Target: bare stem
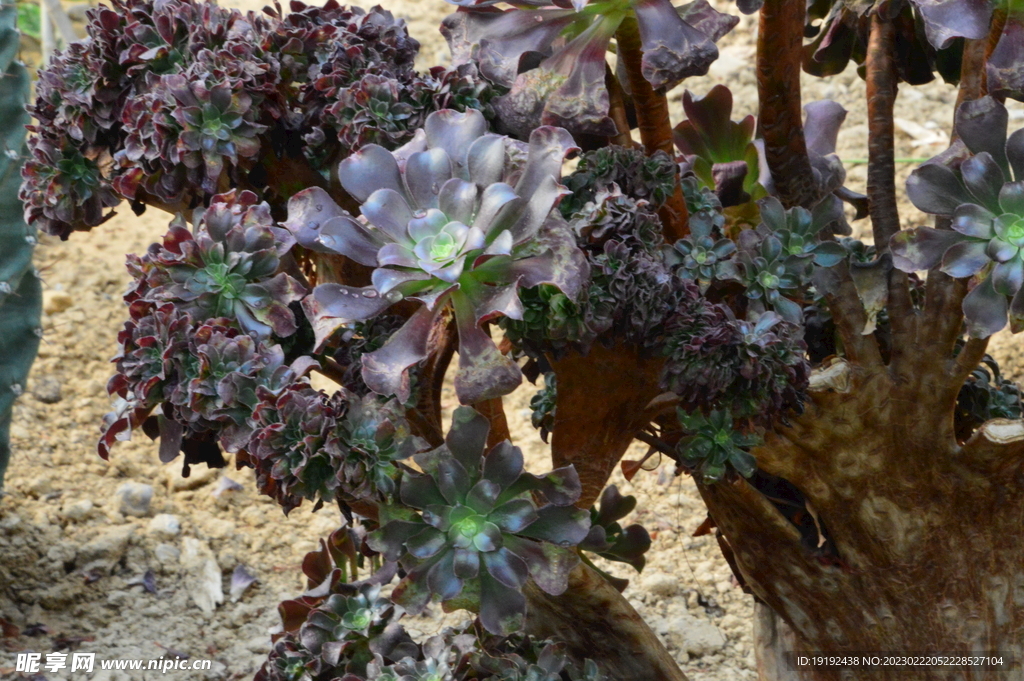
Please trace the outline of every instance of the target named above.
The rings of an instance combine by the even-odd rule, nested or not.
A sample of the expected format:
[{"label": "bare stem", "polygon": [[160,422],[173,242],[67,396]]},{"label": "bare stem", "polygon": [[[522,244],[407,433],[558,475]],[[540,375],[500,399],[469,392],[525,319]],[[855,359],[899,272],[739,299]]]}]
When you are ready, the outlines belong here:
[{"label": "bare stem", "polygon": [[609,93],[610,108],[609,115],[615,122],[618,133],[609,139],[609,143],[629,148],[634,146],[630,131],[630,127],[627,114],[624,92],[620,83],[609,67],[606,72],[606,87]]},{"label": "bare stem", "polygon": [[802,125],[800,72],[802,67],[802,40],[805,16],[805,3],[790,0],[766,0],[761,10],[757,49],[757,74],[760,109],[758,117],[760,132],[764,139],[766,159],[780,199],[787,208],[799,205],[807,206],[813,203],[818,194],[807,151]]},{"label": "bare stem", "polygon": [[[637,21],[632,18],[625,19],[616,33],[618,56],[623,62],[627,75],[643,145],[648,156],[660,150],[674,156],[671,120],[665,90],[655,90],[642,74],[643,51]],[[663,225],[666,241],[672,243],[688,234],[688,210],[678,181],[674,192],[659,212]]]}]

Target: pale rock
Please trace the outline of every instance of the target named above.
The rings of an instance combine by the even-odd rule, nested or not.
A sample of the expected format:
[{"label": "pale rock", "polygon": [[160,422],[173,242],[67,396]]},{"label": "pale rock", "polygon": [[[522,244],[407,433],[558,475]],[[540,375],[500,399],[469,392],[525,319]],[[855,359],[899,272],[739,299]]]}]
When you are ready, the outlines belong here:
[{"label": "pale rock", "polygon": [[245,643],[245,648],[252,653],[263,654],[268,653],[270,646],[270,641],[269,637],[259,636],[251,639]]},{"label": "pale rock", "polygon": [[180,561],[181,552],[176,546],[164,543],[160,543],[154,549],[154,555],[157,561],[163,565],[169,565]]},{"label": "pale rock", "polygon": [[9,531],[19,526],[22,522],[21,517],[14,513],[0,517],[0,530]]},{"label": "pale rock", "polygon": [[85,499],[65,504],[62,510],[61,515],[66,519],[73,522],[80,522],[88,518],[93,512],[94,508],[94,504],[91,500]]},{"label": "pale rock", "polygon": [[190,475],[187,479],[181,475],[182,469],[180,462],[173,462],[165,470],[165,474],[168,488],[173,492],[180,492],[194,490],[211,483],[216,480],[219,474],[219,469],[214,469],[203,466],[191,466]]},{"label": "pale rock", "polygon": [[31,479],[25,490],[35,498],[40,498],[53,491],[53,485],[52,481],[49,477],[44,475]]},{"label": "pale rock", "polygon": [[63,291],[43,291],[43,311],[48,315],[58,314],[73,306],[74,300],[71,295]]},{"label": "pale rock", "polygon": [[669,598],[677,594],[679,590],[679,582],[678,578],[662,573],[653,573],[644,577],[642,584],[644,591],[663,598]]},{"label": "pale rock", "polygon": [[41,376],[33,380],[30,391],[33,397],[37,400],[46,404],[54,404],[60,402],[62,398],[62,385],[60,381],[54,377],[50,376]]},{"label": "pale rock", "polygon": [[189,595],[202,612],[210,615],[217,606],[224,602],[221,572],[210,548],[206,542],[190,537],[184,537],[183,542],[183,548],[180,560],[181,565],[189,573],[185,580]]},{"label": "pale rock", "polygon": [[683,616],[671,622],[669,635],[676,647],[694,656],[704,656],[722,649],[726,643],[726,639],[720,630],[713,623],[688,616]]},{"label": "pale rock", "polygon": [[180,520],[175,516],[170,514],[162,513],[154,516],[150,521],[147,528],[149,533],[161,537],[172,538],[178,535],[181,531]]},{"label": "pale rock", "polygon": [[125,516],[144,517],[149,515],[153,494],[153,487],[147,484],[132,482],[125,482],[117,488],[115,495],[118,500],[118,511]]},{"label": "pale rock", "polygon": [[79,549],[78,556],[78,562],[84,566],[96,562],[112,564],[117,562],[124,554],[135,529],[134,525],[124,525],[110,528],[88,542]]},{"label": "pale rock", "polygon": [[716,583],[715,587],[719,594],[724,594],[732,590],[733,586],[731,582],[726,580],[723,580]]}]

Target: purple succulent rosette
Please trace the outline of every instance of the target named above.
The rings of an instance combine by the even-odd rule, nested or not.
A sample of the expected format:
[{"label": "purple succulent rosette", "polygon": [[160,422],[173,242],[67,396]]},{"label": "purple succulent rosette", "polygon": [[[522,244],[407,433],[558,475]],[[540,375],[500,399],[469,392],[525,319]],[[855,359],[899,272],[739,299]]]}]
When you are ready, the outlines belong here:
[{"label": "purple succulent rosette", "polygon": [[298,281],[285,272],[278,272],[282,258],[296,241],[287,230],[275,226],[267,203],[257,203],[257,196],[249,191],[232,192],[215,196],[209,208],[198,214],[195,235],[187,229],[184,219],[180,215],[173,221],[162,245],[154,244],[142,258],[130,256],[129,267],[136,275],[135,293],[129,296],[128,303],[139,296],[158,303],[171,302],[198,321],[214,317],[230,317],[246,332],[265,337],[273,334],[282,339],[296,332],[296,319],[288,305],[301,299],[307,292]]},{"label": "purple succulent rosette", "polygon": [[500,315],[520,320],[522,311],[517,289],[547,283],[575,298],[588,277],[587,261],[575,245],[571,231],[554,208],[566,190],[558,182],[565,156],[576,149],[567,131],[545,126],[534,131],[528,146],[487,132],[486,120],[479,111],[433,113],[414,141],[394,153],[372,144],[343,161],[338,172],[343,186],[361,204],[362,220],[354,219],[318,188],[306,189],[290,199],[286,225],[305,248],[343,255],[373,269],[371,286],[358,288],[332,283],[318,285],[302,304],[314,328],[318,350],[341,326],[375,317],[399,301],[410,299],[424,304],[380,349],[362,356],[363,378],[370,390],[407,401],[410,393],[409,368],[430,355],[429,338],[438,318],[450,305],[458,326],[460,363],[454,386],[461,402],[468,404],[509,393],[522,381],[518,366],[498,350],[481,324]]},{"label": "purple succulent rosette", "polygon": [[568,575],[580,559],[572,547],[586,538],[590,529],[590,513],[572,505],[580,493],[579,479],[572,465],[538,477],[524,472],[522,452],[505,440],[485,454],[489,422],[472,408],[461,407],[454,412],[452,427],[442,447],[413,457],[423,474],[406,474],[400,484],[401,507],[381,507],[381,528],[368,536],[369,545],[390,560],[398,560],[408,573],[393,593],[394,602],[416,615],[435,597],[448,606],[478,611],[481,623],[490,632],[506,636],[522,627],[527,602],[520,590],[530,577],[545,593],[560,594],[567,588]]},{"label": "purple succulent rosette", "polygon": [[[677,8],[668,0],[512,0],[509,11],[496,8],[497,0],[448,0],[461,8],[443,22],[442,31],[449,43],[455,64],[478,60],[482,75],[512,92],[494,102],[500,122],[513,133],[524,137],[537,124],[563,126],[575,134],[614,135],[617,127],[608,115],[609,98],[605,83],[607,49],[616,31],[626,18],[636,18],[643,47],[642,75],[656,88],[671,87],[686,77],[706,74],[711,63],[719,56],[715,42],[731,30],[739,18],[716,12],[705,0],[698,0]],[[526,55],[543,57],[537,67],[520,72],[521,59]]]},{"label": "purple succulent rosette", "polygon": [[[775,191],[763,151],[763,140],[755,139],[756,123],[754,116],[749,115],[738,121],[732,121],[733,99],[731,91],[723,85],[715,85],[705,96],[696,98],[687,90],[683,95],[683,107],[687,118],[675,127],[673,136],[676,147],[682,152],[685,160],[681,168],[683,175],[693,173],[701,185],[713,190],[725,209],[761,199]],[[848,113],[842,106],[832,100],[819,100],[805,105],[804,135],[816,185],[819,189],[822,200],[836,216],[832,231],[849,235],[850,229],[843,216],[840,201],[849,202],[856,210],[855,220],[867,216],[867,198],[842,186],[847,175],[835,151],[838,132]]]},{"label": "purple succulent rosette", "polygon": [[951,218],[951,229],[918,228],[898,233],[891,241],[895,267],[908,272],[936,268],[955,278],[977,277],[977,283],[963,301],[963,309],[970,336],[985,338],[1007,326],[1008,317],[1012,333],[1024,331],[1024,128],[1007,137],[1008,115],[1006,108],[990,95],[981,99],[963,103],[957,110],[955,128],[960,138],[945,152],[914,171],[907,182],[908,197],[921,211]]}]

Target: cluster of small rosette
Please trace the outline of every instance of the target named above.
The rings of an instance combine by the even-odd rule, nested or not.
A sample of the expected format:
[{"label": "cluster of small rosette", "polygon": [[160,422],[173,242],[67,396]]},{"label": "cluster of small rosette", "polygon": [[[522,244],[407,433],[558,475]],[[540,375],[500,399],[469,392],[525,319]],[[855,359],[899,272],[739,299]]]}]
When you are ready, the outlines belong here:
[{"label": "cluster of small rosette", "polygon": [[262,14],[241,12],[194,0],[115,0],[112,6],[89,10],[88,41],[73,44],[40,71],[33,114],[36,119],[22,191],[28,222],[65,239],[73,230],[88,230],[109,218],[113,207],[126,198],[137,210],[146,203],[180,208],[207,204],[212,196],[232,187],[250,189],[265,198],[287,197],[360,146],[372,142],[394,148],[408,141],[430,112],[445,108],[486,108],[495,91],[469,66],[418,73],[413,63],[420,44],[408,36],[403,22],[378,6],[370,11],[345,7],[332,0],[319,8],[292,1],[289,15],[278,7]]}]

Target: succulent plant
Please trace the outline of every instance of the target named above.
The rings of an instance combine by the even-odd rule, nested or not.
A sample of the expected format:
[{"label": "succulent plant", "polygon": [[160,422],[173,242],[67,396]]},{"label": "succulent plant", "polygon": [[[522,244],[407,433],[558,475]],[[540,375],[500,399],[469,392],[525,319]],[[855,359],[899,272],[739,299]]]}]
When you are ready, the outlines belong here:
[{"label": "succulent plant", "polygon": [[698,285],[702,294],[706,292],[714,280],[726,278],[724,269],[737,249],[735,242],[721,235],[720,231],[714,229],[715,223],[702,214],[696,219],[690,217],[690,235],[679,240],[670,248],[665,248],[665,261],[682,277],[695,281]]},{"label": "succulent plant", "polygon": [[514,651],[486,651],[475,656],[474,667],[486,678],[496,681],[559,681],[563,678],[561,674],[566,665],[567,660],[562,645],[551,643],[535,642],[527,639]]},{"label": "succulent plant", "polygon": [[398,470],[395,463],[424,448],[423,443],[411,435],[402,410],[394,401],[384,403],[374,396],[358,397],[340,392],[329,396],[301,382],[278,392],[265,391],[252,416],[255,430],[249,446],[252,461],[257,470],[261,489],[277,499],[290,510],[303,498],[315,501],[352,500],[387,500],[393,498]]},{"label": "succulent plant", "polygon": [[[448,0],[461,8],[442,23],[442,31],[449,43],[455,65],[477,60],[484,77],[511,90],[493,103],[501,123],[511,132],[524,137],[535,125],[559,125],[575,134],[614,135],[617,129],[608,114],[609,98],[605,83],[606,64],[605,55],[612,37],[625,19],[637,21],[644,53],[642,74],[655,88],[670,87],[687,77],[704,74],[719,54],[715,43],[738,22],[738,18],[716,12],[703,0],[697,0],[676,9],[669,0],[617,0],[587,3],[580,0],[524,0],[511,3],[512,9],[498,11],[493,0]],[[538,53],[542,59],[536,67],[519,73],[520,59],[527,53]]]},{"label": "succulent plant", "polygon": [[[380,315],[364,321],[352,323],[340,333],[338,347],[334,354],[334,358],[344,369],[343,386],[349,391],[361,396],[371,392],[362,379],[362,356],[377,350],[396,332],[403,326],[406,320],[398,315]],[[411,383],[414,389],[417,382],[414,372],[411,378]],[[414,399],[416,392],[413,388],[410,400]]]},{"label": "succulent plant", "polygon": [[722,85],[715,85],[704,97],[696,98],[687,90],[683,95],[683,107],[687,118],[674,128],[674,142],[685,158],[683,173],[692,172],[704,186],[713,189],[724,207],[730,207],[761,198],[767,193],[759,181],[761,166],[761,153],[754,138],[755,118],[750,114],[738,122],[730,121],[733,105],[732,91]]},{"label": "succulent plant", "polygon": [[998,364],[991,356],[986,354],[980,364],[968,377],[958,394],[955,415],[955,425],[958,441],[965,442],[977,428],[988,420],[996,418],[1011,419],[1020,419],[1024,413],[1024,407],[1020,386],[1002,376]]},{"label": "succulent plant", "polygon": [[591,202],[601,203],[597,198],[599,193],[612,191],[612,184],[617,185],[621,193],[635,200],[645,200],[656,209],[664,203],[674,190],[676,179],[676,163],[666,152],[659,151],[649,157],[641,150],[612,145],[581,154],[574,172],[562,179],[563,183],[573,194],[564,198],[559,206],[563,216],[569,220]]},{"label": "succulent plant", "polygon": [[295,242],[289,231],[275,226],[267,203],[257,204],[257,196],[249,191],[232,192],[215,196],[210,206],[197,221],[195,236],[190,232],[180,215],[173,221],[162,246],[154,244],[142,258],[130,257],[130,265],[139,280],[136,285],[137,293],[155,302],[172,302],[197,321],[222,316],[234,319],[244,331],[264,336],[288,337],[297,330],[295,318],[288,305],[301,299],[306,291],[292,276],[278,270],[282,258]]},{"label": "succulent plant", "polygon": [[615,485],[609,485],[602,493],[597,506],[591,509],[591,527],[589,535],[580,545],[580,549],[593,552],[608,560],[627,563],[640,573],[646,564],[645,555],[651,545],[651,537],[645,528],[635,523],[624,527],[618,522],[635,509],[637,501],[634,496],[623,496]]},{"label": "succulent plant", "polygon": [[756,461],[748,449],[761,444],[761,438],[755,434],[748,434],[735,430],[732,418],[726,410],[713,410],[707,417],[699,412],[688,413],[680,409],[678,414],[681,426],[686,433],[678,442],[676,448],[683,462],[692,469],[692,474],[706,484],[720,481],[730,467],[744,477],[750,477],[756,469]]},{"label": "succulent plant", "polygon": [[30,156],[22,170],[23,184],[19,195],[24,204],[25,222],[36,225],[42,231],[66,239],[78,224],[89,228],[100,224],[113,215],[105,210],[118,204],[119,200],[96,160],[103,150],[83,149],[67,137],[56,137],[37,127],[37,135],[29,138]]},{"label": "succulent plant", "polygon": [[361,203],[364,222],[352,218],[319,189],[304,190],[290,200],[287,227],[300,236],[300,243],[310,243],[373,268],[372,286],[357,288],[336,284],[321,284],[302,302],[321,346],[343,325],[372,318],[406,297],[424,304],[382,348],[362,356],[364,381],[373,391],[407,400],[411,391],[408,368],[429,356],[427,340],[435,321],[450,304],[458,326],[460,363],[454,386],[462,403],[472,403],[507,393],[521,382],[520,368],[501,354],[480,325],[496,316],[522,317],[518,289],[548,282],[573,297],[587,278],[587,266],[564,222],[552,210],[565,190],[557,183],[563,158],[574,148],[567,132],[556,128],[542,127],[533,133],[524,164],[507,162],[508,148],[520,149],[509,139],[486,133],[486,121],[479,111],[460,113],[449,110],[432,113],[415,140],[394,154],[373,144],[344,160],[338,173],[345,189]]},{"label": "succulent plant", "polygon": [[378,662],[371,662],[367,671],[367,681],[456,681],[456,666],[460,655],[442,635],[437,635],[427,639],[422,648],[422,659],[407,657],[392,665],[383,666]]},{"label": "succulent plant", "polygon": [[752,419],[768,427],[776,418],[785,422],[787,412],[801,412],[810,373],[800,327],[771,312],[762,314],[755,322],[735,319],[730,309],[699,298],[678,309],[676,317],[667,324],[669,332],[664,351],[668,357],[661,379],[661,386],[680,395],[683,404],[691,411],[706,405],[710,408],[726,411],[734,417]]},{"label": "succulent plant", "polygon": [[802,307],[791,299],[800,295],[800,290],[809,268],[807,262],[802,257],[791,257],[784,253],[779,239],[773,235],[760,234],[752,230],[744,230],[740,235],[736,257],[716,272],[718,278],[737,280],[746,287],[745,295],[751,301],[748,305],[757,312],[772,310],[796,325],[802,322]]},{"label": "succulent plant", "polygon": [[[489,425],[486,419],[469,407],[458,408],[444,446],[413,458],[424,474],[406,474],[400,484],[400,498],[405,507],[382,507],[381,528],[368,536],[368,544],[389,560],[400,560],[407,573],[393,595],[394,601],[415,615],[435,596],[450,607],[468,608],[479,613],[481,623],[489,632],[507,635],[522,627],[526,601],[520,590],[530,577],[542,590],[556,595],[565,591],[569,572],[579,560],[572,547],[587,536],[590,514],[571,505],[580,494],[579,480],[571,465],[540,477],[523,472],[522,452],[505,441],[484,454]],[[531,493],[538,493],[546,502],[539,506]]]},{"label": "succulent plant", "polygon": [[956,112],[956,128],[959,138],[950,149],[914,171],[907,183],[908,198],[924,212],[950,217],[952,229],[919,228],[898,233],[891,241],[895,267],[908,272],[937,268],[955,278],[977,277],[978,282],[962,302],[970,336],[986,338],[1006,326],[1008,315],[1012,333],[1024,330],[1024,130],[1018,130],[1007,138],[1008,111],[996,98],[987,97],[963,103]]}]

